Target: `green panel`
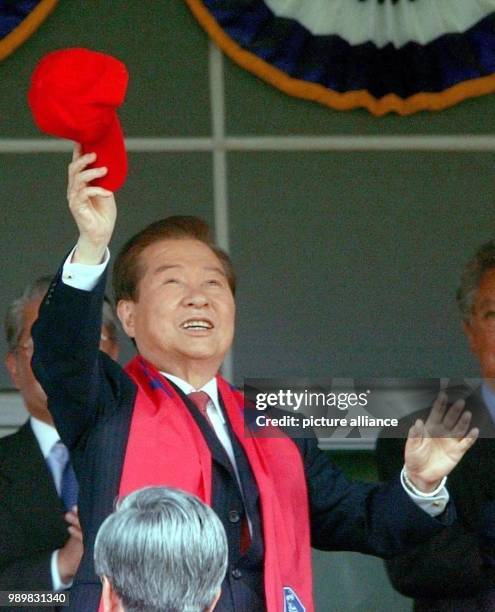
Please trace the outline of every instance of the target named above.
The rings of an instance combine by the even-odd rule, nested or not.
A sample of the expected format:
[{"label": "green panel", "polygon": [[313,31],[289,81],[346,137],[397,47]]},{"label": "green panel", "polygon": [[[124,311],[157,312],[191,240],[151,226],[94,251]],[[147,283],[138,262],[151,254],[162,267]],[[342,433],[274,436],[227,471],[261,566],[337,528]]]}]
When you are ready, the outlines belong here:
[{"label": "green panel", "polygon": [[238,322],[235,355],[236,382],[242,382],[242,377],[285,376],[400,376],[459,376],[477,374],[476,364],[471,360],[456,311],[454,295],[462,267],[478,245],[493,235],[493,154],[371,153],[237,153],[228,155],[231,247],[239,271]]},{"label": "green panel", "polygon": [[[382,560],[373,557],[356,553],[342,552],[324,552],[313,549],[313,562],[315,605],[317,612],[367,612],[377,610],[392,610],[396,612],[409,612],[412,608],[412,601],[395,592],[390,584]],[[341,468],[349,478],[368,481],[377,481],[377,474],[374,453],[370,451],[327,451],[332,461]]]},{"label": "green panel", "polygon": [[378,480],[377,469],[373,451],[364,450],[356,451],[337,451],[325,451],[329,456],[330,460],[340,468],[342,469],[348,478],[373,482]]},{"label": "green panel", "polygon": [[456,134],[463,133],[478,134],[495,133],[495,95],[490,95],[466,101],[454,107],[438,113],[430,112],[423,112],[407,117],[400,117],[395,114],[379,118],[374,117],[366,110],[336,111],[314,102],[288,96],[235,64],[231,60],[225,58],[227,130],[228,135],[329,135]]},{"label": "green panel", "polygon": [[[25,285],[41,274],[55,273],[64,256],[76,241],[77,232],[66,203],[66,166],[69,156],[60,154],[39,155],[0,155],[0,183],[2,187],[2,239],[0,243],[0,282],[3,290],[0,296],[0,311],[2,318],[9,303],[21,293]],[[130,179],[117,196],[119,215],[111,251],[114,255],[126,239],[152,221],[171,214],[196,214],[213,223],[211,160],[210,154],[130,154]],[[11,386],[3,367],[0,372],[0,386]],[[6,347],[2,333],[0,343],[0,355],[4,354]],[[130,356],[128,344],[122,354],[123,362]]]},{"label": "green panel", "polygon": [[126,63],[130,74],[130,79],[127,99],[120,113],[125,133],[129,136],[161,136],[172,135],[191,136],[208,135],[210,129],[209,108],[207,39],[197,26],[183,2],[176,1],[156,2],[130,2],[123,0],[108,2],[93,0],[61,0],[54,12],[33,36],[12,55],[0,64],[0,137],[31,137],[39,134],[32,121],[26,99],[31,74],[38,60],[46,53],[55,49],[71,47],[86,47],[114,55]]},{"label": "green panel", "polygon": [[315,612],[411,612],[413,608],[411,599],[404,597],[394,590],[390,583],[382,560],[371,556],[347,552],[324,552],[313,549],[313,569]]},{"label": "green panel", "polygon": [[186,153],[182,154],[162,153],[134,153],[129,155],[129,175],[125,185],[118,195],[119,217],[115,243],[112,250],[117,250],[131,235],[153,221],[174,214],[187,214],[200,216],[213,225],[212,156],[208,153]]}]

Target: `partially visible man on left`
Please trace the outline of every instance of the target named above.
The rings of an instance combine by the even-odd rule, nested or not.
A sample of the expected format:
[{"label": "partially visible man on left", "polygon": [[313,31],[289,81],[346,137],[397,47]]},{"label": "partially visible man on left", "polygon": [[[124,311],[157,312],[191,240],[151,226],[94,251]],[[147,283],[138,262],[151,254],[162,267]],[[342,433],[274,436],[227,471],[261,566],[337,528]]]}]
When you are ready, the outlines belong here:
[{"label": "partially visible man on left", "polygon": [[[5,319],[5,330],[8,349],[5,362],[13,384],[20,392],[24,405],[30,415],[28,421],[15,433],[0,439],[0,590],[60,590],[69,588],[76,572],[83,552],[82,536],[75,504],[77,497],[77,485],[66,447],[62,445],[47,406],[47,397],[33,374],[30,363],[33,351],[31,328],[38,315],[39,306],[50,285],[51,276],[43,276],[26,287],[22,295],[10,304]],[[109,302],[104,302],[100,348],[114,358],[118,358],[117,328],[115,316]]]}]

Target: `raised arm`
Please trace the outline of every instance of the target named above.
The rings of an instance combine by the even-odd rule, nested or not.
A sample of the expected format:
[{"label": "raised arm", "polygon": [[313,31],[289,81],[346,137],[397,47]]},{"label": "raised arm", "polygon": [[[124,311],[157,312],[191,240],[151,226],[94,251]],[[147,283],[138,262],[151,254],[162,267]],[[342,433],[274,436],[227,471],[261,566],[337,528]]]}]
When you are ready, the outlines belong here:
[{"label": "raised arm", "polygon": [[80,145],[75,145],[72,162],[69,166],[67,196],[70,209],[79,231],[77,246],[72,257],[72,263],[78,263],[91,265],[100,264],[103,260],[107,248],[110,242],[116,221],[116,205],[113,193],[101,187],[94,186],[90,184],[92,180],[102,177],[107,173],[107,167],[86,168],[96,160],[96,155],[92,153],[81,155]]},{"label": "raised arm", "polygon": [[[464,402],[457,402],[448,409],[446,394],[440,394],[425,424],[418,420],[410,430],[405,450],[401,439],[400,466],[389,482],[381,485],[368,485],[347,480],[342,473],[331,465],[327,457],[312,445],[307,446],[313,451],[304,453],[309,490],[312,524],[312,545],[324,549],[344,549],[365,552],[388,558],[428,539],[452,523],[453,515],[452,508],[448,507],[447,512],[435,519],[434,506],[426,495],[433,491],[434,495],[443,478],[451,471],[477,438],[478,433],[476,429],[469,430],[471,416],[469,412],[463,412]],[[416,491],[413,502],[411,490],[403,487],[398,478],[400,469],[405,463],[405,472]],[[426,512],[419,508],[420,501]]]},{"label": "raised arm", "polygon": [[[57,430],[69,448],[74,446],[94,418],[103,395],[107,407],[112,405],[112,397],[116,394],[114,381],[119,375],[120,368],[107,356],[99,353],[102,308],[105,286],[104,266],[99,265],[105,257],[105,253],[113,231],[116,217],[116,207],[113,194],[105,189],[91,185],[90,181],[105,174],[106,168],[86,168],[95,161],[95,154],[82,155],[76,146],[68,175],[69,180],[67,193],[70,209],[79,231],[79,239],[71,257],[59,271],[55,277],[40,308],[39,317],[32,330],[34,345],[33,370],[48,396],[48,407],[54,418]],[[83,273],[85,284],[75,288],[73,275],[78,271]],[[108,381],[108,371],[117,370],[113,381]]]}]

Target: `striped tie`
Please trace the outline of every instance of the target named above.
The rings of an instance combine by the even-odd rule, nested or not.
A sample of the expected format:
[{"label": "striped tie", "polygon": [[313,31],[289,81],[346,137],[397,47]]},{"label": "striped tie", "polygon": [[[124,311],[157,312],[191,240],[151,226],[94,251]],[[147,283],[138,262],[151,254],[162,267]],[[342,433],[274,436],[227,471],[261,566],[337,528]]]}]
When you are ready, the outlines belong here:
[{"label": "striped tie", "polygon": [[202,391],[196,391],[188,394],[188,398],[192,401],[199,411],[207,420],[210,425],[211,425],[207,412],[207,407],[210,400],[210,396],[206,392]]}]

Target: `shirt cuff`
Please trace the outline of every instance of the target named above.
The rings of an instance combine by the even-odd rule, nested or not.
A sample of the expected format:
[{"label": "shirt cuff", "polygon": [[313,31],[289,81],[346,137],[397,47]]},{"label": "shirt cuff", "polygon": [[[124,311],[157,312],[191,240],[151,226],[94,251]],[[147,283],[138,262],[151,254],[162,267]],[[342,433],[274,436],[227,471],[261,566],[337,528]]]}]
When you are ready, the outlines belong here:
[{"label": "shirt cuff", "polygon": [[58,567],[58,554],[59,550],[57,549],[52,553],[51,560],[51,573],[53,588],[54,591],[59,591],[67,589],[71,587],[73,582],[72,580],[67,583],[62,582],[59,572]]},{"label": "shirt cuff", "polygon": [[429,493],[425,493],[416,488],[408,478],[404,466],[401,472],[400,477],[401,483],[405,491],[416,505],[431,516],[436,517],[443,513],[449,501],[449,494],[445,486],[447,478],[445,476],[436,489]]},{"label": "shirt cuff", "polygon": [[77,263],[70,263],[76,247],[74,247],[68,256],[64,263],[62,273],[62,279],[63,283],[74,288],[87,291],[91,291],[95,287],[108,264],[110,257],[110,253],[108,247],[106,250],[104,260],[101,264],[96,265],[92,265]]}]

